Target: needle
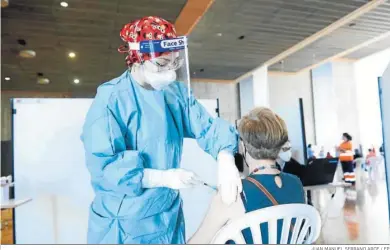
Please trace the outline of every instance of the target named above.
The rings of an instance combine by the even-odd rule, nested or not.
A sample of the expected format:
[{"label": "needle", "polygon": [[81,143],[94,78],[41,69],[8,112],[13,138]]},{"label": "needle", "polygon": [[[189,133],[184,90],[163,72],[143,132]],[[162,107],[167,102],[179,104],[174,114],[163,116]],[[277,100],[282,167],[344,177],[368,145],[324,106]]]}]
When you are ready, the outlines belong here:
[{"label": "needle", "polygon": [[203,185],[208,187],[214,190],[216,190],[218,189],[214,186],[210,185],[206,183],[203,183]]}]

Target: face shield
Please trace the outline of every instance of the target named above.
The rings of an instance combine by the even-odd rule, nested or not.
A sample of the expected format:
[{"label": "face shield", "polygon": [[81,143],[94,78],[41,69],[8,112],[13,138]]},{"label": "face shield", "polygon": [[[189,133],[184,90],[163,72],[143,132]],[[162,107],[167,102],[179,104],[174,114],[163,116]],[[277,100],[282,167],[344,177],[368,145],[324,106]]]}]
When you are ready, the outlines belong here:
[{"label": "face shield", "polygon": [[190,80],[188,56],[187,37],[183,36],[178,38],[161,40],[147,40],[136,43],[128,43],[129,51],[137,51],[136,55],[140,58],[140,73],[142,74],[144,81],[155,89],[160,90],[175,81],[178,81],[184,84],[188,87],[188,91],[190,91]]}]

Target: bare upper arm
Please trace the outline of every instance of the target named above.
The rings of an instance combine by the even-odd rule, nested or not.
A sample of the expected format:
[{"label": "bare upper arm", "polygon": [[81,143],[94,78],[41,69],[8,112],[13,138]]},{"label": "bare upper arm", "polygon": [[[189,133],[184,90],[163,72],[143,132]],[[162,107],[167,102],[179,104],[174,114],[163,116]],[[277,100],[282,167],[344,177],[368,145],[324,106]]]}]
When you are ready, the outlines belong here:
[{"label": "bare upper arm", "polygon": [[222,202],[221,196],[217,193],[212,199],[208,210],[204,219],[199,228],[192,238],[189,240],[188,244],[206,244],[210,243],[213,238],[218,231],[230,220],[241,216],[245,214],[245,209],[242,200],[239,194],[235,203],[228,206]]}]

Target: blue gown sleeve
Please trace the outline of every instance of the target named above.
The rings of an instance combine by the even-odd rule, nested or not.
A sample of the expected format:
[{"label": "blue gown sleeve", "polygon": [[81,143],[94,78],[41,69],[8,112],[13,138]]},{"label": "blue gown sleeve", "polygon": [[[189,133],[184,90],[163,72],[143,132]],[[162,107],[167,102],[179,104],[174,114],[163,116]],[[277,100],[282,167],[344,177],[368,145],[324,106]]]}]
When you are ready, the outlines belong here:
[{"label": "blue gown sleeve", "polygon": [[141,182],[143,177],[143,159],[139,151],[131,150],[127,149],[123,133],[119,124],[112,111],[108,106],[98,105],[99,101],[95,101],[92,105],[88,113],[83,129],[81,138],[84,145],[87,166],[92,176],[92,182],[97,181],[99,185],[121,194],[125,194],[131,196],[139,196],[143,191]]},{"label": "blue gown sleeve", "polygon": [[183,123],[185,127],[184,130],[184,136],[188,138],[192,138],[196,139],[199,146],[206,152],[216,159],[217,159],[218,153],[223,150],[235,154],[238,149],[238,134],[235,128],[228,122],[218,117],[213,118],[199,102],[195,98],[191,92],[190,96],[188,98],[188,89],[181,84],[182,93],[181,97],[183,98],[186,107],[182,110],[185,114],[183,116],[185,120]]}]

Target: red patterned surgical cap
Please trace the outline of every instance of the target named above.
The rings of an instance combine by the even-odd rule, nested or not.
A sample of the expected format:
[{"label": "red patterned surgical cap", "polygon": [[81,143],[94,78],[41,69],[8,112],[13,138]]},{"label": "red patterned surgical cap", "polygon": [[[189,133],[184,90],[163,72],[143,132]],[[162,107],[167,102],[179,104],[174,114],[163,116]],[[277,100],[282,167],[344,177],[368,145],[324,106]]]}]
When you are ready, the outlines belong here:
[{"label": "red patterned surgical cap", "polygon": [[125,25],[120,32],[120,37],[126,44],[119,47],[118,50],[121,53],[128,53],[126,60],[127,65],[130,66],[134,64],[134,63],[138,63],[158,57],[164,54],[159,52],[153,53],[141,53],[136,50],[130,50],[127,46],[128,43],[138,43],[142,41],[149,40],[159,40],[177,38],[176,31],[173,24],[159,17],[149,16],[132,22]]}]

